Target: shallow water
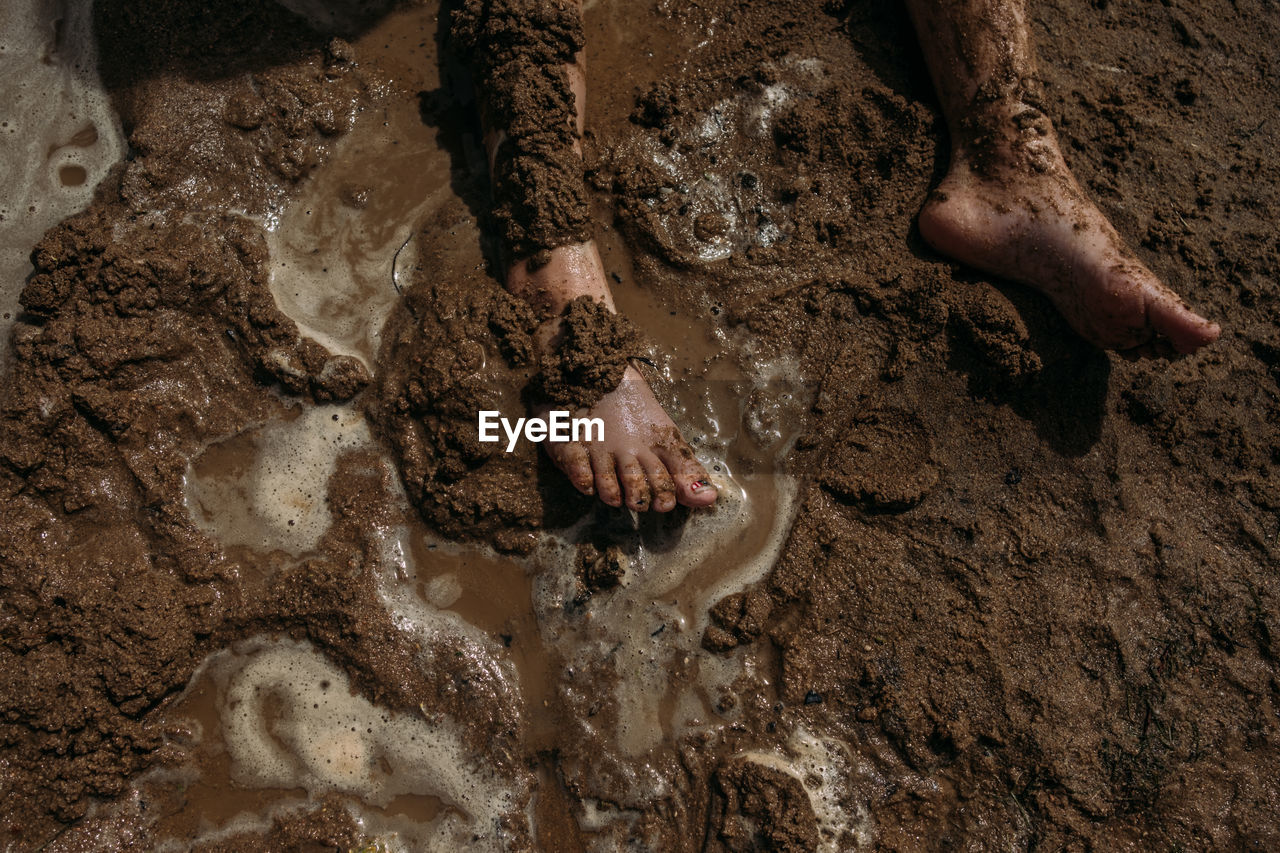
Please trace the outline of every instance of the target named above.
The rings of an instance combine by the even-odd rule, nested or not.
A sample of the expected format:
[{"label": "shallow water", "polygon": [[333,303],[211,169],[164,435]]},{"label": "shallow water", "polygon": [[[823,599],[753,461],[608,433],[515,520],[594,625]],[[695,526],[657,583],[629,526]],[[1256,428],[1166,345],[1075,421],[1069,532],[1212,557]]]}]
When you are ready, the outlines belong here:
[{"label": "shallow water", "polygon": [[355,129],[341,142],[329,164],[304,185],[301,195],[268,224],[267,238],[272,257],[270,287],[280,309],[297,322],[303,332],[336,353],[356,356],[371,368],[381,343],[381,329],[400,294],[391,286],[396,251],[418,230],[424,217],[450,197],[450,162],[419,115],[416,101],[388,97],[358,117]]},{"label": "shallow water", "polygon": [[118,119],[97,76],[94,39],[91,30],[91,0],[8,0],[0,6],[0,338],[6,342],[0,349],[0,373],[7,370],[11,356],[6,341],[19,309],[18,296],[31,267],[29,260],[31,249],[47,229],[87,206],[98,183],[124,154],[125,144]]}]

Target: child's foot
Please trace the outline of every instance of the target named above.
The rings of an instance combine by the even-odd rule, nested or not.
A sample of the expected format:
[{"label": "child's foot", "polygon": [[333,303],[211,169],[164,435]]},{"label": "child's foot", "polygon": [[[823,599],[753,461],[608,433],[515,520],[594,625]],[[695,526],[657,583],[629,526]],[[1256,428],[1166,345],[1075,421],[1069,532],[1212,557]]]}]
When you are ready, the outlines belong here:
[{"label": "child's foot", "polygon": [[582,493],[598,495],[603,502],[614,507],[626,506],[635,511],[669,512],[679,503],[689,507],[708,506],[716,500],[717,491],[676,426],[658,402],[642,376],[634,367],[628,366],[619,386],[600,400],[587,416],[604,420],[604,440],[590,443],[546,443],[548,455]]},{"label": "child's foot", "polygon": [[[550,457],[581,493],[597,495],[607,505],[641,511],[669,512],[678,504],[694,508],[714,504],[718,494],[704,469],[639,372],[629,365],[620,384],[593,407],[587,416],[604,421],[604,440],[591,442],[543,443]],[[586,294],[613,308],[599,257],[593,242],[554,249],[549,262],[532,273],[521,263],[511,268],[508,275],[508,288],[548,314],[557,315],[572,298]],[[547,337],[551,338],[552,323],[546,324]]]},{"label": "child's foot", "polygon": [[949,173],[919,214],[920,234],[938,251],[979,269],[1035,287],[1046,294],[1080,336],[1101,347],[1147,355],[1189,354],[1218,338],[1220,327],[1196,314],[1133,255],[1104,216],[1087,198],[1064,162],[1051,129],[1042,115],[1021,134],[1014,116],[1007,118],[1007,134],[991,133],[972,145],[957,147]]}]

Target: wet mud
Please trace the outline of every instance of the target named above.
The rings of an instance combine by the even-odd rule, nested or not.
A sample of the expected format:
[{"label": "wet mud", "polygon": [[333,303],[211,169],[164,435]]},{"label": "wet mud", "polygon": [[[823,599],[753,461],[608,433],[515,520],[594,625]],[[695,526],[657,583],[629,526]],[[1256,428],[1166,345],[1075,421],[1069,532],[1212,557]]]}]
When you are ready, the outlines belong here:
[{"label": "wet mud", "polygon": [[572,411],[591,408],[606,394],[614,390],[621,381],[629,359],[640,353],[639,335],[630,321],[587,297],[577,297],[566,306],[556,338],[542,360],[530,391],[539,402],[568,407]]},{"label": "wet mud", "polygon": [[1039,3],[1031,11],[1044,109],[1080,182],[1148,266],[1226,330],[1218,344],[1183,362],[1125,362],[1076,339],[1044,298],[937,257],[920,241],[913,219],[946,166],[948,140],[908,18],[897,2],[593,3],[551,50],[472,24],[471,38],[506,39],[483,74],[511,74],[585,45],[589,70],[584,195],[562,197],[594,231],[620,309],[645,337],[634,353],[721,492],[715,510],[636,516],[581,497],[528,441],[509,454],[476,440],[477,409],[524,415],[539,362],[536,312],[500,288],[501,244],[535,218],[492,192],[479,113],[469,81],[447,50],[437,3],[98,3],[23,24],[55,48],[23,74],[82,113],[31,117],[3,188],[7,344],[0,410],[0,840],[11,850],[641,850],[1270,849],[1276,846],[1277,511],[1280,507],[1280,337],[1275,295],[1276,94],[1265,73],[1279,32],[1265,4]]},{"label": "wet mud", "polygon": [[491,146],[493,205],[488,219],[499,234],[508,262],[527,261],[532,269],[550,249],[591,239],[590,206],[576,144],[579,135],[576,98],[565,66],[573,65],[584,46],[583,23],[577,0],[466,0],[445,6],[448,17],[448,49],[456,61],[471,71],[471,82],[477,89],[482,123],[495,138]]}]

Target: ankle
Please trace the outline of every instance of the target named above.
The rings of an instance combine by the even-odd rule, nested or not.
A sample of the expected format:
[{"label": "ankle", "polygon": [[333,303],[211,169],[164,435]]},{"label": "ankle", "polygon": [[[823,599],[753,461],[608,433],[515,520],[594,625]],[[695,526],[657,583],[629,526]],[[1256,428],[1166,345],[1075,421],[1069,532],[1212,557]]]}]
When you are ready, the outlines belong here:
[{"label": "ankle", "polygon": [[1064,173],[1066,169],[1058,144],[1054,127],[1045,113],[1027,99],[1010,97],[991,101],[976,101],[961,119],[952,123],[953,130],[950,175],[965,175],[987,180],[1012,180]]},{"label": "ankle", "polygon": [[575,298],[585,295],[604,303],[613,311],[614,306],[606,281],[602,263],[593,240],[588,242],[557,247],[531,259],[519,261],[508,268],[506,282],[508,291],[528,301],[544,320],[552,321],[559,317],[567,304]]}]

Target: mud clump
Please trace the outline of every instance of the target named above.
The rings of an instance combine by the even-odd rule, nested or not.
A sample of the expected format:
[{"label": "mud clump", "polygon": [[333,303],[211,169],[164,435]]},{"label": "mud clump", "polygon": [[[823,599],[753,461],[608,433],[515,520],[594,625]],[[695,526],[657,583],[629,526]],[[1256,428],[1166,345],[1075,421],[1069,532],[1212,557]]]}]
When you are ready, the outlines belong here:
[{"label": "mud clump", "polygon": [[751,642],[761,636],[768,626],[768,620],[775,602],[765,590],[752,589],[744,592],[734,593],[722,599],[713,606],[709,614],[712,622],[705,631],[702,640],[702,647],[713,652],[726,652],[740,645]]},{"label": "mud clump", "polygon": [[904,411],[882,410],[861,415],[850,427],[842,442],[833,448],[820,479],[823,486],[839,499],[855,503],[871,511],[902,511],[918,504],[938,482],[939,472],[932,458],[932,447],[927,433],[917,419]]},{"label": "mud clump", "polygon": [[550,350],[541,358],[540,369],[531,386],[531,392],[535,400],[569,408],[574,411],[589,409],[621,382],[630,357],[640,350],[640,334],[627,319],[609,310],[604,304],[583,296],[572,300],[566,307],[562,317],[562,325]]},{"label": "mud clump", "polygon": [[101,76],[121,114],[133,155],[124,165],[120,196],[138,211],[176,207],[262,214],[281,202],[292,187],[326,159],[335,141],[348,131],[368,94],[350,43],[317,33],[281,5],[234,0],[209,8],[190,3],[160,4],[106,0],[93,5]]},{"label": "mud clump", "polygon": [[485,126],[498,136],[491,177],[495,202],[490,217],[510,261],[545,257],[545,251],[561,246],[591,239],[591,219],[581,157],[576,148],[578,137],[575,97],[564,66],[574,63],[585,45],[581,16],[575,4],[566,0],[465,0],[453,12],[450,27],[452,47],[474,72]]},{"label": "mud clump", "polygon": [[523,392],[535,367],[534,335],[539,323],[530,307],[476,269],[456,267],[445,248],[424,250],[423,273],[405,294],[404,306],[387,325],[381,370],[368,413],[395,453],[406,490],[423,517],[435,529],[454,539],[486,539],[502,551],[527,551],[535,545],[534,529],[568,523],[582,504],[561,476],[540,474],[549,464],[535,446],[521,441],[511,454],[499,443],[480,442],[476,414],[482,410],[499,411],[512,418],[525,415]]},{"label": "mud clump", "polygon": [[585,543],[578,546],[574,564],[575,584],[574,603],[583,604],[593,595],[614,588],[621,582],[626,570],[626,559],[621,549],[617,545],[600,547],[590,543]]},{"label": "mud clump", "polygon": [[818,848],[819,837],[816,818],[808,795],[799,781],[783,771],[745,759],[737,759],[718,769],[714,777],[715,794],[711,805],[711,824],[705,849],[709,853],[750,853],[754,851],[770,851],[774,853],[811,853]]},{"label": "mud clump", "polygon": [[[65,375],[76,370],[83,379],[99,379],[141,359],[163,359],[177,344],[171,334],[181,315],[202,323],[219,323],[223,344],[241,352],[257,373],[280,383],[286,390],[325,402],[349,399],[369,381],[367,370],[355,358],[330,355],[324,348],[299,334],[296,324],[277,310],[267,285],[267,251],[260,226],[234,214],[190,214],[179,216],[158,212],[136,218],[126,206],[99,205],[48,233],[32,254],[35,271],[21,295],[21,304],[40,325],[40,334],[27,337],[36,347],[70,333],[78,345],[76,356],[57,360]],[[129,425],[100,412],[96,415],[118,431]],[[81,399],[92,408],[91,395]]]}]

